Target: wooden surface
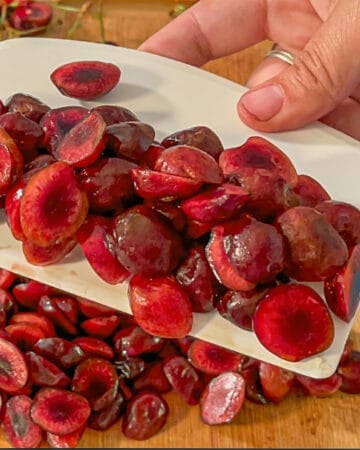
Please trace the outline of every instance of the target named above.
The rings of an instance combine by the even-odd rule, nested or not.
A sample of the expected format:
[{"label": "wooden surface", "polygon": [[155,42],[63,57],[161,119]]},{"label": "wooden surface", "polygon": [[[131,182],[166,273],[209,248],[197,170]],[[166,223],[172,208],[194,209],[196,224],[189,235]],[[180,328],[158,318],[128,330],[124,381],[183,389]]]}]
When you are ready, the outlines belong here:
[{"label": "wooden surface", "polygon": [[[170,408],[170,415],[167,425],[160,433],[147,441],[130,441],[121,434],[120,422],[104,433],[86,430],[78,447],[83,448],[181,448],[243,448],[360,448],[359,414],[360,410],[360,396],[348,395],[339,392],[330,398],[319,399],[301,396],[295,393],[278,405],[270,404],[263,406],[247,401],[236,419],[231,424],[219,426],[208,426],[201,422],[198,405],[190,407],[173,394],[166,395]],[[122,46],[135,48],[146,38],[170,20],[169,12],[177,2],[173,1],[104,0],[104,9],[105,39]],[[244,84],[249,74],[259,62],[271,45],[265,42],[231,57],[227,57],[207,64],[205,69]],[[87,14],[72,38],[100,42],[101,38],[99,23],[94,15]],[[62,22],[55,25],[47,34],[51,36],[64,37],[74,20],[74,14],[61,14],[56,15]],[[356,344],[356,348],[360,348],[360,318],[359,316],[351,336]],[[0,448],[10,447],[6,441],[0,437]],[[68,4],[76,4],[74,0]]]}]

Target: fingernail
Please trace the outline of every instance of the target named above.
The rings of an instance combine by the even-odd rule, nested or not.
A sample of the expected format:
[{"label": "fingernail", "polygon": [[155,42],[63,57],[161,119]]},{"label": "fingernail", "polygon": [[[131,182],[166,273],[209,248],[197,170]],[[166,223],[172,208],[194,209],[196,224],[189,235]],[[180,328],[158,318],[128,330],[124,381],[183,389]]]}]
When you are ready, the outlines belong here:
[{"label": "fingernail", "polygon": [[252,90],[243,95],[239,103],[252,115],[257,119],[261,121],[265,121],[270,119],[281,111],[284,101],[284,95],[282,89],[276,85],[268,85]]}]

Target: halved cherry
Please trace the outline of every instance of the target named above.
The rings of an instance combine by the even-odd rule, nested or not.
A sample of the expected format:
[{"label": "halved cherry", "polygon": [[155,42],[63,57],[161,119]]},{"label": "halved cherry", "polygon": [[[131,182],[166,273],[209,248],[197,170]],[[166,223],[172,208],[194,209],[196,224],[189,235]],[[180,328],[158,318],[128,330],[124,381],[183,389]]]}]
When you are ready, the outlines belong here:
[{"label": "halved cherry", "polygon": [[289,157],[280,149],[268,140],[259,136],[250,136],[245,143],[237,147],[227,149],[226,151],[221,153],[219,160],[220,166],[225,176],[228,177],[240,175],[244,172],[251,171],[254,173],[259,169],[268,171],[282,178],[288,183],[290,187],[294,187],[297,182],[297,172]]},{"label": "halved cherry", "polygon": [[122,158],[114,157],[105,157],[100,159],[93,164],[79,171],[78,176],[81,188],[87,193],[91,210],[96,213],[103,214],[114,210],[125,204],[135,196],[135,192],[130,173],[131,169],[136,168],[136,164]]},{"label": "halved cherry", "polygon": [[134,325],[120,328],[113,337],[113,347],[117,354],[121,355],[126,358],[143,355],[154,354],[158,353],[164,347],[164,340],[157,336],[150,334],[145,331],[138,325]]},{"label": "halved cherry", "polygon": [[346,392],[352,394],[360,394],[360,351],[352,350],[348,356],[347,360],[339,365],[338,372],[342,378],[342,382],[340,388],[341,391]]},{"label": "halved cherry", "polygon": [[59,337],[51,337],[40,339],[33,347],[33,351],[51,361],[62,369],[67,370],[79,364],[84,358],[85,354],[79,346],[69,340]]},{"label": "halved cherry", "polygon": [[132,274],[137,274],[147,277],[163,276],[169,274],[176,267],[184,253],[183,243],[180,236],[166,219],[160,214],[143,205],[138,205],[128,209],[114,218],[113,236],[115,240],[114,249],[121,265]]},{"label": "halved cherry", "polygon": [[228,290],[217,300],[216,307],[219,313],[226,319],[240,327],[246,330],[253,331],[253,316],[257,306],[261,299],[262,299],[271,287],[261,286],[248,291],[240,291]]},{"label": "halved cherry", "polygon": [[115,332],[121,322],[121,318],[118,314],[114,314],[109,316],[97,317],[87,319],[80,324],[81,328],[87,333],[85,334],[102,339],[107,339],[111,337]]},{"label": "halved cherry", "polygon": [[120,80],[121,75],[121,71],[118,66],[112,63],[108,62],[93,60],[83,60],[79,61],[73,61],[62,65],[58,67],[50,73],[50,78],[56,87],[63,95],[74,98],[85,100],[91,100],[104,95],[113,90]]},{"label": "halved cherry", "polygon": [[72,342],[82,349],[86,356],[98,357],[109,360],[112,360],[114,357],[114,351],[112,347],[108,343],[101,339],[95,337],[89,336],[80,336],[72,340]]},{"label": "halved cherry", "polygon": [[114,401],[108,406],[97,412],[93,412],[89,418],[87,425],[90,428],[96,430],[104,431],[112,427],[120,418],[123,414],[125,410],[126,406],[126,400],[124,395],[120,389]]},{"label": "halved cherry", "polygon": [[212,187],[181,202],[181,208],[191,219],[207,223],[215,223],[229,219],[245,204],[249,197],[249,195],[242,187],[228,183],[224,183],[219,186]]},{"label": "halved cherry", "polygon": [[303,174],[299,174],[297,182],[293,189],[296,196],[298,200],[299,206],[306,206],[315,207],[319,203],[325,201],[330,200],[330,196],[321,183],[309,175]]},{"label": "halved cherry", "polygon": [[162,215],[171,222],[176,231],[180,232],[184,230],[187,221],[185,215],[179,206],[175,204],[161,201],[154,201],[148,200],[144,202],[145,206],[150,208],[156,211]]},{"label": "halved cherry", "polygon": [[239,175],[233,176],[229,178],[231,182],[239,184],[243,189],[249,193],[249,198],[243,208],[245,212],[252,214],[256,219],[267,222],[271,222],[280,214],[290,208],[299,204],[296,196],[287,181],[276,173],[263,169],[246,169]]},{"label": "halved cherry", "polygon": [[14,282],[16,278],[16,275],[12,272],[9,271],[5,269],[1,269],[0,267],[0,288],[6,290],[10,288]]},{"label": "halved cherry", "polygon": [[309,286],[290,283],[289,284],[275,287],[270,290],[260,302],[255,312],[253,320],[255,333],[261,344],[272,353],[283,359],[294,362],[299,361],[322,352],[329,348],[334,338],[334,325],[333,320],[322,298]]},{"label": "halved cherry", "polygon": [[31,419],[44,430],[51,433],[59,435],[66,435],[80,429],[86,424],[91,412],[90,406],[88,400],[84,397],[74,392],[59,388],[45,387],[38,391],[34,399],[31,409]]},{"label": "halved cherry", "polygon": [[23,354],[15,344],[4,338],[0,338],[0,362],[2,369],[0,375],[0,389],[6,392],[13,392],[17,391],[25,386],[27,382],[29,373]]},{"label": "halved cherry", "polygon": [[56,162],[56,160],[53,155],[52,155],[48,153],[44,153],[38,155],[26,164],[25,169],[24,177],[28,179],[35,170],[39,170],[46,167],[54,162]]},{"label": "halved cherry", "polygon": [[[227,288],[235,290],[251,290],[259,283],[266,283],[275,279],[276,275],[282,271],[285,259],[285,250],[284,239],[274,226],[257,220],[245,214],[237,219],[212,228],[210,240],[206,248],[209,263],[222,282]],[[233,279],[232,274],[237,275]]]},{"label": "halved cherry", "polygon": [[168,381],[176,393],[189,405],[195,405],[199,403],[202,394],[205,386],[201,374],[185,357],[177,355],[169,358],[164,362],[163,370]]},{"label": "halved cherry", "polygon": [[39,302],[40,298],[44,295],[54,296],[57,291],[53,288],[49,286],[34,280],[27,280],[29,281],[24,281],[17,284],[13,287],[12,292],[17,302],[18,303],[25,308],[31,310],[36,310]]},{"label": "halved cherry", "polygon": [[71,336],[77,334],[77,324],[73,322],[66,312],[61,309],[58,304],[56,297],[51,298],[45,295],[39,299],[37,308],[39,313],[44,315],[51,320],[57,329]]},{"label": "halved cherry", "polygon": [[139,163],[143,157],[144,153],[149,149],[154,140],[155,135],[155,131],[153,127],[147,123],[136,120],[137,121],[130,121],[118,123],[106,127],[106,131],[108,139],[108,147],[111,152],[112,153],[119,157],[127,159],[134,162]]},{"label": "halved cherry", "polygon": [[104,136],[106,125],[101,115],[94,111],[87,116],[71,128],[69,132],[65,135],[58,145],[54,150],[54,156],[59,160],[67,163],[76,168],[85,167],[95,162],[100,156],[105,147],[105,138]]},{"label": "halved cherry", "polygon": [[19,112],[9,112],[0,116],[0,127],[5,129],[15,142],[19,149],[25,162],[31,161],[37,154],[42,140],[43,134],[42,130],[39,124],[25,116]]},{"label": "halved cherry", "polygon": [[100,278],[110,284],[116,284],[121,282],[128,278],[130,274],[120,263],[116,256],[114,245],[113,237],[110,231],[112,220],[103,216],[89,215],[84,223],[76,233],[77,239],[87,260],[94,271],[98,274]]},{"label": "halved cherry", "polygon": [[331,200],[327,200],[316,204],[315,208],[323,214],[326,219],[330,222],[344,240],[349,248],[350,248],[359,243],[360,243],[360,210],[355,206],[347,202]]},{"label": "halved cherry", "polygon": [[39,246],[47,247],[73,235],[84,221],[88,211],[88,203],[86,194],[79,189],[73,169],[68,164],[59,161],[48,166],[33,175],[26,186],[21,202],[20,211],[20,220],[22,228],[27,239]]},{"label": "halved cherry", "polygon": [[161,145],[167,148],[177,145],[189,145],[200,149],[208,153],[217,160],[218,160],[221,153],[224,149],[223,145],[218,135],[212,129],[207,126],[201,125],[196,126],[176,131],[167,136],[161,141]]},{"label": "halved cherry", "polygon": [[295,373],[272,364],[262,361],[261,361],[259,365],[259,375],[262,388],[264,394],[269,400],[273,402],[278,403],[284,399],[292,390],[295,382]]},{"label": "halved cherry", "polygon": [[207,424],[211,425],[227,423],[231,422],[237,415],[243,406],[245,398],[245,381],[241,373],[231,372],[224,372],[218,375],[209,382],[202,395],[200,403],[201,415],[201,419]]},{"label": "halved cherry", "polygon": [[137,121],[138,119],[134,112],[122,106],[116,105],[109,105],[105,104],[103,105],[95,106],[90,110],[100,113],[104,120],[107,126],[113,125],[118,123],[130,121]]},{"label": "halved cherry", "polygon": [[61,261],[74,249],[77,244],[77,239],[73,236],[69,236],[69,237],[60,241],[56,243],[45,247],[39,246],[35,244],[31,241],[25,238],[23,240],[22,245],[22,249],[25,259],[30,263],[34,265],[41,266],[48,266],[57,262]]},{"label": "halved cherry", "polygon": [[14,395],[8,399],[6,403],[4,416],[2,420],[2,428],[5,436],[9,443],[15,448],[39,448],[43,437],[42,431],[39,425],[35,424],[31,418],[30,412],[34,401],[27,395]]},{"label": "halved cherry", "polygon": [[129,287],[129,294],[130,306],[135,319],[139,325],[147,332],[156,336],[168,338],[179,338],[184,337],[191,332],[193,320],[192,307],[189,297],[179,283],[172,277],[146,278],[136,275],[130,280]]},{"label": "halved cherry", "polygon": [[164,372],[164,367],[165,361],[161,360],[147,365],[145,369],[134,381],[134,387],[136,391],[147,389],[161,393],[165,393],[171,391],[172,387],[167,378]]},{"label": "halved cherry", "polygon": [[204,248],[201,244],[195,243],[190,249],[187,256],[178,267],[175,274],[176,279],[184,288],[188,294],[192,303],[193,311],[198,312],[209,312],[215,308],[215,301],[218,293],[219,285],[215,277],[207,260]]},{"label": "halved cherry", "polygon": [[118,313],[116,310],[110,307],[94,301],[85,298],[77,297],[78,306],[82,314],[87,318],[93,318],[103,316],[110,316]]},{"label": "halved cherry", "polygon": [[319,379],[315,379],[304,375],[296,374],[296,379],[301,386],[304,392],[308,395],[323,398],[332,395],[337,392],[340,388],[342,384],[342,376],[336,372],[330,376],[326,378]]},{"label": "halved cherry", "polygon": [[93,411],[98,411],[110,405],[115,399],[118,388],[118,377],[114,365],[107,360],[101,358],[89,357],[80,363],[75,369],[71,384],[72,391],[84,396],[89,402],[90,406]]},{"label": "halved cherry", "polygon": [[25,239],[25,236],[22,229],[20,221],[20,201],[23,195],[24,190],[27,183],[26,177],[22,176],[8,189],[5,198],[5,206],[6,218],[8,225],[13,237],[17,240],[21,241]]},{"label": "halved cherry", "polygon": [[359,283],[360,271],[360,244],[359,244],[352,248],[349,258],[346,263],[332,278],[325,280],[324,285],[324,291],[327,304],[334,314],[344,321],[349,323],[356,313],[360,300],[360,287]]},{"label": "halved cherry", "polygon": [[188,145],[175,145],[177,146],[170,147],[163,151],[157,160],[155,166],[155,170],[165,173],[189,178],[199,182],[213,184],[220,184],[223,180],[223,176],[220,168],[216,160],[210,155],[204,151]]},{"label": "halved cherry", "polygon": [[6,102],[6,106],[9,112],[18,112],[22,114],[28,118],[36,122],[39,122],[44,114],[49,111],[50,107],[42,102],[40,99],[31,95],[20,92],[17,92],[10,97]]},{"label": "halved cherry", "polygon": [[49,360],[39,355],[32,351],[28,351],[25,355],[26,361],[28,365],[30,373],[30,377],[32,385],[37,386],[43,387],[45,386],[50,387],[54,387],[65,388],[69,386],[71,381],[70,377],[55,364]]},{"label": "halved cherry", "polygon": [[138,440],[145,440],[150,438],[161,430],[165,426],[169,412],[168,403],[160,394],[146,390],[142,390],[132,397],[128,402],[122,423],[122,431],[125,436],[131,439]]},{"label": "halved cherry", "polygon": [[9,18],[11,24],[15,29],[20,30],[30,30],[34,28],[45,27],[49,24],[52,18],[53,14],[53,8],[49,4],[42,2],[35,1],[31,1],[23,5],[19,5],[10,13]]},{"label": "halved cherry", "polygon": [[142,168],[149,169],[154,169],[157,160],[161,154],[165,149],[166,148],[156,142],[153,142],[150,146],[143,154],[139,162],[139,164]]},{"label": "halved cherry", "polygon": [[179,176],[171,174],[159,172],[154,170],[139,167],[131,170],[131,175],[135,189],[139,196],[145,199],[155,200],[159,200],[167,202],[171,202],[188,197],[200,190],[203,183],[183,176]]},{"label": "halved cherry", "polygon": [[217,225],[211,229],[210,238],[205,248],[208,262],[215,276],[222,285],[229,289],[233,290],[248,291],[255,288],[255,284],[242,277],[231,262],[230,259],[226,253],[223,239],[225,235],[225,228],[221,225]]},{"label": "halved cherry", "polygon": [[46,439],[47,443],[50,448],[71,448],[73,449],[77,447],[80,441],[86,427],[85,425],[80,429],[68,434],[62,435],[55,434],[48,432],[46,434]]},{"label": "halved cherry", "polygon": [[288,251],[288,256],[286,264],[286,272],[288,276],[300,281],[320,281],[333,276],[344,265],[348,258],[348,249],[346,244],[339,234],[326,218],[326,217],[314,208],[305,206],[297,206],[287,210],[278,217],[276,222],[285,240]]},{"label": "halved cherry", "polygon": [[42,329],[44,333],[45,337],[53,337],[56,335],[54,326],[50,319],[43,315],[37,312],[27,311],[22,312],[18,312],[12,315],[9,321],[9,324],[22,323],[29,323]]},{"label": "halved cherry", "polygon": [[188,351],[188,360],[193,366],[202,372],[212,375],[218,375],[221,373],[229,371],[239,371],[244,357],[240,354],[224,348],[212,343],[204,341],[200,339],[196,339],[191,344]]},{"label": "halved cherry", "polygon": [[5,329],[9,334],[12,340],[16,345],[19,348],[24,352],[31,350],[37,341],[45,337],[45,333],[42,328],[38,326],[31,323],[24,322],[20,322],[7,325]]},{"label": "halved cherry", "polygon": [[43,139],[43,146],[51,153],[53,153],[62,139],[75,125],[88,116],[90,112],[87,108],[80,106],[62,106],[64,107],[53,108],[46,112],[40,120],[39,124],[44,134]]},{"label": "halved cherry", "polygon": [[9,189],[13,182],[17,180],[23,172],[24,168],[24,161],[21,153],[18,147],[13,139],[9,134],[4,128],[0,128],[0,196],[7,193],[8,188]]}]

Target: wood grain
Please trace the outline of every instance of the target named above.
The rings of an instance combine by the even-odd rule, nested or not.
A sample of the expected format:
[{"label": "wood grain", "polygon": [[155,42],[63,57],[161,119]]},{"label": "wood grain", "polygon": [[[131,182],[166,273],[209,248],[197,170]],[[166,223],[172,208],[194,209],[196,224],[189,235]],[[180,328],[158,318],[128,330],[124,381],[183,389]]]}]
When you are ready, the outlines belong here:
[{"label": "wood grain", "polygon": [[[199,406],[189,407],[173,393],[166,395],[170,408],[169,421],[161,433],[146,441],[131,441],[122,435],[120,422],[104,433],[87,430],[81,440],[78,448],[247,448],[360,448],[359,417],[360,397],[338,393],[329,398],[318,399],[307,397],[295,392],[279,405],[271,404],[263,406],[247,401],[237,418],[230,424],[219,426],[209,426],[201,423]],[[176,1],[142,1],[104,0],[105,38],[119,45],[135,49],[140,43],[170,20],[169,12],[175,5]],[[264,42],[237,54],[208,63],[203,69],[213,72],[242,84],[246,83],[248,77],[270,47],[270,42]],[[101,35],[95,5],[84,19],[72,38],[76,39],[101,42]],[[74,14],[66,13],[57,13],[55,26],[46,34],[53,37],[67,37],[66,34],[74,20]],[[357,348],[360,348],[360,316],[354,326],[351,336]],[[0,448],[10,447],[4,438],[0,436]],[[75,0],[67,4],[76,4]]]}]

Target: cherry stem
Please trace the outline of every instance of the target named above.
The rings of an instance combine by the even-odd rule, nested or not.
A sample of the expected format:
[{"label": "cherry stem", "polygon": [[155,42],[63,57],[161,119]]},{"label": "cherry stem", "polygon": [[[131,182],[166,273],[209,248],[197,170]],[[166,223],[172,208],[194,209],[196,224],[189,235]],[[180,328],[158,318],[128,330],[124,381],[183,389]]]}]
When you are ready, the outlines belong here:
[{"label": "cherry stem", "polygon": [[105,43],[106,40],[105,33],[104,19],[103,12],[103,0],[99,0],[98,3],[98,17],[100,29],[101,41],[103,43]]},{"label": "cherry stem", "polygon": [[71,27],[68,31],[67,34],[67,39],[71,39],[74,33],[75,33],[79,26],[83,17],[90,8],[92,5],[92,1],[85,1],[82,5],[78,13],[78,15],[76,19]]}]

